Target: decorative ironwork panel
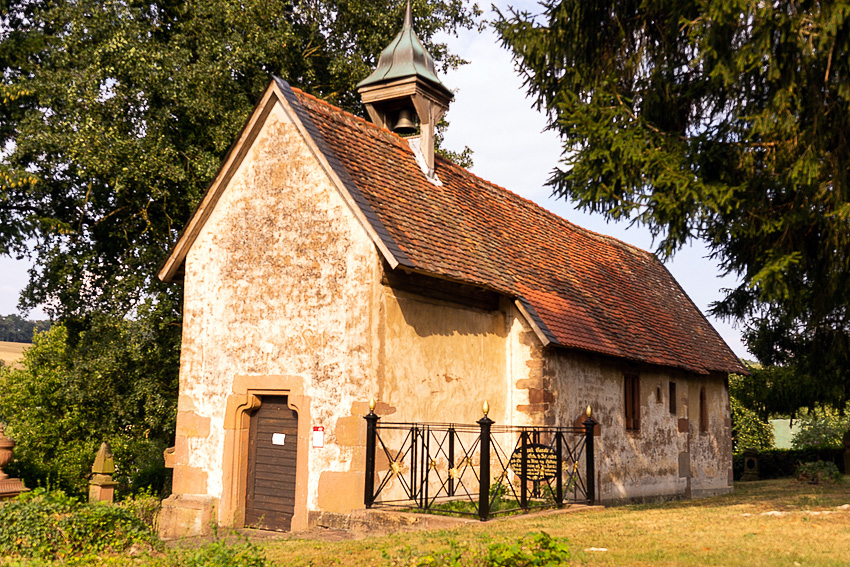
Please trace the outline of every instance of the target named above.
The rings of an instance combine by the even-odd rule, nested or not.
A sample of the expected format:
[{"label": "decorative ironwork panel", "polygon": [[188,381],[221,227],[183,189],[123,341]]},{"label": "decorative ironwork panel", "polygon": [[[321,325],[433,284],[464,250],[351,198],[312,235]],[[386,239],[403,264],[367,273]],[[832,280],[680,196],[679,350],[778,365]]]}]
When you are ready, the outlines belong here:
[{"label": "decorative ironwork panel", "polygon": [[592,503],[595,499],[593,455],[593,427],[597,423],[589,416],[583,427],[533,427],[499,426],[485,416],[475,424],[429,423],[385,423],[372,411],[367,415],[366,482],[364,498],[366,506],[397,506],[453,514],[476,516],[484,520],[492,516],[536,508],[560,507],[570,502]]}]

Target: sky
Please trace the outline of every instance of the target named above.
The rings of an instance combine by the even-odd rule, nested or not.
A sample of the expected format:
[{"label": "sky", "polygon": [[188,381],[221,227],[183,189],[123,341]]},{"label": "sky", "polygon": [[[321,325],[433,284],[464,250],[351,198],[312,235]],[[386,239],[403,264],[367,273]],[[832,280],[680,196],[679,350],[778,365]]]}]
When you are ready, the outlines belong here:
[{"label": "sky", "polygon": [[[579,226],[614,237],[645,250],[654,250],[652,238],[647,230],[627,223],[607,224],[602,216],[583,213],[562,199],[554,199],[545,184],[562,153],[556,134],[545,130],[545,116],[533,109],[532,101],[526,98],[521,79],[515,71],[509,53],[500,47],[494,33],[488,29],[483,32],[465,31],[457,37],[440,38],[449,43],[451,50],[471,63],[441,76],[443,83],[456,94],[447,116],[450,126],[446,133],[445,147],[458,151],[467,145],[474,151],[472,171],[479,176],[531,200]],[[735,287],[735,278],[721,278],[716,264],[707,258],[707,249],[698,242],[677,253],[666,265],[695,304],[705,313],[711,303],[723,297],[722,289]],[[29,262],[0,257],[0,315],[15,313],[19,293],[28,280]],[[706,315],[737,356],[752,359],[741,339],[740,328]],[[534,11],[536,4],[522,0],[503,1],[493,2],[503,10],[509,5]],[[29,313],[30,318],[45,318],[41,309]],[[485,18],[493,15],[485,9]]]}]

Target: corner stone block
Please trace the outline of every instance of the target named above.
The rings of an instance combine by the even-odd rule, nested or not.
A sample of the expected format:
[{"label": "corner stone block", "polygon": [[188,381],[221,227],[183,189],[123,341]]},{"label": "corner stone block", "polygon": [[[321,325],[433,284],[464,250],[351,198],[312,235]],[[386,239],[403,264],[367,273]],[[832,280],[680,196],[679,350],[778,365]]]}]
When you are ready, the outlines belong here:
[{"label": "corner stone block", "polygon": [[176,464],[174,468],[173,483],[173,492],[178,495],[195,494],[204,494],[207,490],[207,472],[199,468],[184,465]]},{"label": "corner stone block", "polygon": [[538,404],[545,403],[554,402],[555,400],[553,393],[543,389],[531,388],[528,390],[529,402],[531,404]]},{"label": "corner stone block", "polygon": [[177,413],[177,429],[184,437],[207,437],[210,433],[210,418],[201,416],[193,412],[184,412],[182,411]]},{"label": "corner stone block", "polygon": [[318,495],[318,503],[320,510],[328,512],[347,513],[353,510],[364,508],[363,498],[364,472],[337,472],[327,471],[322,473],[319,480]]},{"label": "corner stone block", "polygon": [[159,536],[163,539],[172,539],[184,537],[206,536],[211,535],[213,522],[215,521],[215,499],[209,496],[195,495],[181,495],[177,494],[170,497],[163,501],[158,524]]},{"label": "corner stone block", "polygon": [[337,420],[334,430],[337,443],[341,446],[365,446],[366,442],[366,420],[359,416],[351,416],[347,417],[342,417]]}]

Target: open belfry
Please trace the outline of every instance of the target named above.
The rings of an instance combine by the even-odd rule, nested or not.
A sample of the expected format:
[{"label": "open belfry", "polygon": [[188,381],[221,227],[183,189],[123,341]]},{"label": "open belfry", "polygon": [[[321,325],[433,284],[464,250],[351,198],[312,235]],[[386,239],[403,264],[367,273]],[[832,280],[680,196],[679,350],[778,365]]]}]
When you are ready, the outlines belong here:
[{"label": "open belfry", "polygon": [[[176,440],[167,458],[173,469],[173,495],[165,501],[160,524],[164,537],[208,533],[212,524],[296,531],[364,508],[367,413],[392,422],[477,423],[487,400],[487,419],[498,426],[570,426],[584,422],[590,405],[595,421],[595,501],[602,503],[654,497],[700,497],[732,490],[732,449],[727,374],[745,369],[667,270],[652,254],[577,226],[435,154],[434,129],[453,98],[436,74],[433,61],[417,37],[409,3],[401,32],[381,54],[376,70],[358,85],[371,122],[335,107],[273,78],[157,276],[184,286],[184,314]],[[374,464],[380,479],[399,464],[379,454]],[[455,463],[434,462],[432,467],[459,470]]]}]

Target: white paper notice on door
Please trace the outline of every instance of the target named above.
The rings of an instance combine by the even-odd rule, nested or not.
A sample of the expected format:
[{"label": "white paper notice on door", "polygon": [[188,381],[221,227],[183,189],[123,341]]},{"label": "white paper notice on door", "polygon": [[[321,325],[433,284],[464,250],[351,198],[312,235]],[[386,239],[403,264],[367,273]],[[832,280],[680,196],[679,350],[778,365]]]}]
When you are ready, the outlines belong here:
[{"label": "white paper notice on door", "polygon": [[272,438],[272,444],[275,445],[284,445],[285,443],[285,438],[286,434],[282,433],[273,433]]}]

